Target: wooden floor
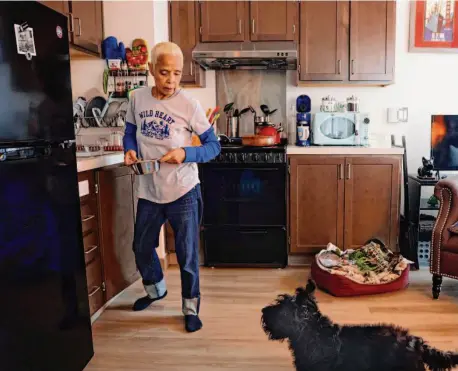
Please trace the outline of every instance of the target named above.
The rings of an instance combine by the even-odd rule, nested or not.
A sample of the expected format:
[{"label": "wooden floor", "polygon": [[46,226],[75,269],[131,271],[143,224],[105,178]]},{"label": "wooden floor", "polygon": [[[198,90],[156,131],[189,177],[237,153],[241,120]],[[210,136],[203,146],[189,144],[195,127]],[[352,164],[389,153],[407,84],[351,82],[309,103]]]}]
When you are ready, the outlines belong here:
[{"label": "wooden floor", "polygon": [[[298,286],[305,284],[309,273],[307,269],[289,268],[284,270],[266,269],[201,269],[201,290],[202,294],[201,317],[205,326],[200,332],[189,334],[184,332],[181,307],[179,271],[172,267],[166,274],[169,293],[166,299],[153,305],[143,312],[135,313],[130,310],[135,299],[143,294],[141,283],[137,282],[119,297],[94,324],[95,355],[86,371],[126,371],[130,370],[185,371],[233,370],[268,371],[293,370],[290,354],[285,344],[268,341],[260,326],[260,310],[280,293],[291,292]],[[388,322],[407,327],[414,333],[425,338],[430,344],[445,350],[458,350],[458,281],[444,279],[442,294],[438,302],[431,299],[431,278],[427,270],[411,273],[411,283],[408,289],[401,292],[370,297],[339,299],[317,291],[321,311],[337,322],[350,324]]]}]

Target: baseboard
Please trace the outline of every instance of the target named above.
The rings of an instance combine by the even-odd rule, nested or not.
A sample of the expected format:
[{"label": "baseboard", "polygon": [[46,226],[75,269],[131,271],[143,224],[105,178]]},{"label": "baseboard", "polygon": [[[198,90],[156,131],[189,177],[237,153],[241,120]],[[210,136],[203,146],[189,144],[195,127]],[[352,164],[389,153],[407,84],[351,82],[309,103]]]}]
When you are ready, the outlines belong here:
[{"label": "baseboard", "polygon": [[314,256],[312,255],[288,255],[288,266],[310,266],[312,263]]}]

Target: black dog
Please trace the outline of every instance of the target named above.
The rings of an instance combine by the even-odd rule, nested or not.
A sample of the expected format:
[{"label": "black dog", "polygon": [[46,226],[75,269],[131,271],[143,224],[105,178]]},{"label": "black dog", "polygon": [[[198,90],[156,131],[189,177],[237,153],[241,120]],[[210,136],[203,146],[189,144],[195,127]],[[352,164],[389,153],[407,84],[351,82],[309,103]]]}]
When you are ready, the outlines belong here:
[{"label": "black dog", "polygon": [[313,294],[316,287],[313,281],[309,280],[306,288],[297,288],[295,296],[286,295],[280,295],[275,303],[262,309],[262,326],[270,340],[277,340],[282,341],[287,339],[294,358],[294,362],[297,371],[419,371],[425,371],[427,366],[434,371],[441,371],[450,370],[458,364],[458,353],[442,352],[426,345],[421,338],[411,335],[405,330],[398,327],[381,325],[353,326],[342,326],[332,323],[330,319],[320,313],[316,300]]}]

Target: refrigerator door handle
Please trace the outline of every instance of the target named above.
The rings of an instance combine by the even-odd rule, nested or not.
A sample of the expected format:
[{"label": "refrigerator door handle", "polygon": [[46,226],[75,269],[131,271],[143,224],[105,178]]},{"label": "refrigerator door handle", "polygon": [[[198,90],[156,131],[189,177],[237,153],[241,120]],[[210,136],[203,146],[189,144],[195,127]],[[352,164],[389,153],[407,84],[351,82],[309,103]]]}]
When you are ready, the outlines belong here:
[{"label": "refrigerator door handle", "polygon": [[77,18],[78,24],[78,34],[74,35],[78,37],[82,36],[82,32],[81,19],[79,17],[75,17],[76,20]]},{"label": "refrigerator door handle", "polygon": [[74,33],[74,18],[72,13],[68,13],[68,15],[70,19],[70,26],[69,31],[70,33]]}]

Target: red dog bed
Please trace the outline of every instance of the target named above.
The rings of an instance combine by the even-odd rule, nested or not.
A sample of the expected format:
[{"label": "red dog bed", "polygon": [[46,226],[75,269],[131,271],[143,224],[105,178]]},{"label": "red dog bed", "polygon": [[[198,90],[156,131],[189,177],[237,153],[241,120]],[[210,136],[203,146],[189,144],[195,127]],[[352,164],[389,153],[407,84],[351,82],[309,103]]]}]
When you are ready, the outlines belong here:
[{"label": "red dog bed", "polygon": [[360,284],[349,279],[343,276],[332,274],[320,268],[314,258],[311,268],[311,274],[318,287],[336,297],[344,297],[379,294],[396,291],[403,289],[409,285],[409,266],[402,272],[400,277],[392,282],[380,284]]}]

